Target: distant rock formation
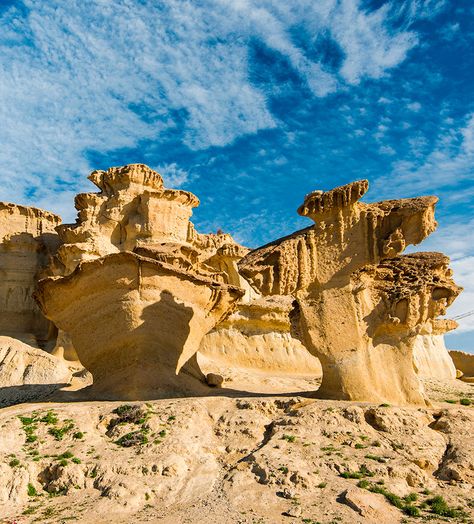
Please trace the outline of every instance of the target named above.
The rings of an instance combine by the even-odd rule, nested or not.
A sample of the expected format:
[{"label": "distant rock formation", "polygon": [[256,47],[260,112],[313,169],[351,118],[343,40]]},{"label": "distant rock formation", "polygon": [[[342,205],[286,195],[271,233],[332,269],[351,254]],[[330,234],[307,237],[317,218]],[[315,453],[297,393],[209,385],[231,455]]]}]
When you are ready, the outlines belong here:
[{"label": "distant rock formation", "polygon": [[452,320],[434,320],[419,331],[421,333],[416,337],[414,347],[414,363],[419,376],[423,378],[433,378],[441,380],[449,380],[456,379],[456,368],[444,342],[444,334],[456,328],[458,324]]},{"label": "distant rock formation", "polygon": [[71,378],[71,371],[63,360],[55,357],[40,349],[34,348],[12,337],[0,336],[0,407],[46,396],[69,382]]},{"label": "distant rock formation", "polygon": [[458,375],[460,379],[466,382],[474,383],[474,354],[455,350],[451,350],[449,353],[454,363],[455,367],[459,372]]},{"label": "distant rock formation", "polygon": [[292,316],[293,332],[321,362],[323,371],[322,385],[317,394],[326,398],[423,405],[427,402],[413,363],[413,352],[416,338],[438,315],[442,315],[462,289],[452,282],[448,258],[438,253],[422,253],[400,256],[408,244],[418,244],[436,228],[434,217],[435,197],[424,197],[367,204],[358,201],[368,189],[368,181],[362,180],[326,192],[318,191],[308,194],[297,213],[313,220],[314,225],[252,251],[239,262],[240,273],[263,295],[291,295],[296,299]]},{"label": "distant rock formation", "polygon": [[52,213],[35,208],[0,202],[0,335],[11,336],[37,347],[43,347],[50,337],[51,323],[44,317],[32,297],[38,272],[48,263],[51,256],[57,248],[59,241],[55,229],[61,222],[60,217]]},{"label": "distant rock formation", "polygon": [[269,296],[256,298],[248,302],[241,303],[232,314],[205,336],[200,347],[200,354],[210,359],[219,365],[277,374],[309,375],[320,377],[322,372],[319,360],[308,352],[301,342],[291,334],[290,315],[292,308],[292,298],[287,296]]},{"label": "distant rock formation", "polygon": [[[227,235],[206,236],[197,234],[189,221],[193,209],[200,202],[192,193],[164,188],[161,176],[142,164],[93,172],[89,177],[101,191],[76,196],[77,224],[59,226],[58,231],[63,243],[51,268],[52,275],[39,281],[36,297],[45,315],[70,336],[80,361],[93,374],[95,391],[99,394],[116,398],[144,398],[174,392],[191,392],[202,387],[205,378],[197,363],[196,355],[203,336],[230,312],[233,306],[246,292],[233,284],[239,281],[235,249],[225,248],[231,238]],[[220,264],[226,268],[226,272],[220,271]]]}]

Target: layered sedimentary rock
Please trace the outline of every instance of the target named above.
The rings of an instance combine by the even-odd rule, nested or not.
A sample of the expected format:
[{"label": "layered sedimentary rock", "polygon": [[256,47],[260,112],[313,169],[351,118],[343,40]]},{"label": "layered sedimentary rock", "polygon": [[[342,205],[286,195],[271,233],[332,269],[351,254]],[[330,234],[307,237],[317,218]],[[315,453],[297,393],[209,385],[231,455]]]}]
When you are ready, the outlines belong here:
[{"label": "layered sedimentary rock", "polygon": [[287,296],[278,296],[274,297],[261,297],[245,303],[241,303],[231,315],[204,337],[200,347],[200,355],[210,359],[218,365],[246,369],[252,371],[281,374],[296,375],[321,376],[321,366],[317,358],[310,354],[300,341],[291,334],[289,315],[292,308],[292,298]]},{"label": "layered sedimentary rock", "polygon": [[293,332],[322,363],[323,377],[319,395],[328,398],[383,402],[425,404],[425,397],[413,363],[413,351],[416,338],[451,303],[460,291],[451,278],[448,258],[438,253],[421,253],[414,255],[399,256],[407,245],[419,243],[437,227],[434,218],[435,197],[424,197],[367,204],[358,201],[368,189],[368,181],[362,180],[327,192],[317,191],[308,195],[297,213],[314,220],[313,226],[254,250],[239,262],[240,273],[263,295],[290,295],[295,298],[292,320]]},{"label": "layered sedimentary rock", "polygon": [[433,322],[426,325],[415,339],[414,350],[414,362],[419,376],[425,378],[433,378],[441,380],[450,379],[456,379],[456,368],[450,355],[445,345],[444,334],[456,328],[458,324],[452,320],[434,320]]},{"label": "layered sedimentary rock", "polygon": [[34,346],[43,346],[48,339],[51,327],[50,323],[42,314],[32,297],[35,285],[36,274],[48,263],[50,257],[57,247],[59,240],[54,228],[61,223],[60,217],[52,213],[35,208],[0,202],[0,334],[14,337],[24,341]]},{"label": "layered sedimentary rock", "polygon": [[[161,176],[144,165],[137,164],[92,173],[90,178],[102,191],[78,195],[75,202],[78,213],[76,224],[60,226],[57,231],[64,242],[50,271],[55,275],[39,281],[36,297],[45,315],[70,337],[81,363],[93,374],[96,393],[124,398],[143,398],[149,395],[200,390],[204,379],[195,357],[203,336],[215,326],[244,294],[244,290],[230,283],[230,276],[207,263],[212,254],[200,249],[200,245],[226,244],[226,238],[207,239],[195,232],[189,220],[193,209],[200,202],[194,195],[185,191],[164,188]],[[221,258],[234,259],[235,255],[222,253]]]},{"label": "layered sedimentary rock", "polygon": [[474,383],[474,354],[469,353],[455,350],[451,350],[449,353],[454,363],[456,370],[460,371],[460,376],[461,380],[472,383]]}]

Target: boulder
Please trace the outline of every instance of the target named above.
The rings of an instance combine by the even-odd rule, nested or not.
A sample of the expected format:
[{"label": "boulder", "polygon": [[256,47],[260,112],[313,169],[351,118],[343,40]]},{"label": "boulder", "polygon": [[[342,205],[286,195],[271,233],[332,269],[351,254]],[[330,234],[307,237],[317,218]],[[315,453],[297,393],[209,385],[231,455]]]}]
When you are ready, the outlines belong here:
[{"label": "boulder", "polygon": [[41,400],[59,388],[69,383],[71,379],[71,371],[63,360],[55,357],[40,349],[32,347],[16,339],[0,335],[0,406],[24,402],[31,400]]}]

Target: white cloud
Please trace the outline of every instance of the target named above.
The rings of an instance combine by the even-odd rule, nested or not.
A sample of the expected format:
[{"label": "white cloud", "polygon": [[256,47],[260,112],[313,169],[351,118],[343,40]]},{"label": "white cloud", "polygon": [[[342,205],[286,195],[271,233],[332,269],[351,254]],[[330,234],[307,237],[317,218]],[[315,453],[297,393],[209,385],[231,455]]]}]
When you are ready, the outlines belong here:
[{"label": "white cloud", "polygon": [[[61,193],[59,200],[65,204],[71,193],[90,188],[84,177],[91,168],[88,153],[95,150],[103,154],[124,148],[134,148],[144,139],[159,140],[163,132],[183,126],[182,139],[189,148],[196,149],[229,144],[237,137],[278,125],[268,108],[265,91],[252,84],[249,74],[249,44],[256,39],[285,57],[315,95],[321,97],[348,84],[357,84],[365,77],[378,78],[403,61],[417,41],[415,33],[405,30],[389,30],[390,12],[385,8],[372,12],[366,11],[361,0],[302,0],[288,4],[266,0],[204,0],[200,2],[129,0],[83,2],[79,0],[24,0],[24,11],[12,6],[0,16],[0,120],[0,167],[1,199],[27,203],[38,202],[57,210],[62,207],[53,194]],[[322,35],[333,40],[343,53],[339,71],[329,71],[319,58],[310,59],[304,50],[295,43],[292,34],[303,27],[311,45]]]},{"label": "white cloud", "polygon": [[415,112],[419,112],[420,111],[422,106],[421,105],[419,102],[414,102],[407,104],[407,108],[411,111]]},{"label": "white cloud", "polygon": [[[454,188],[458,187],[460,192],[467,188],[462,187],[463,181],[474,179],[474,114],[468,114],[458,128],[449,127],[442,129],[437,139],[436,144],[430,153],[422,158],[416,154],[412,160],[402,160],[394,163],[392,172],[385,176],[380,177],[373,183],[373,192],[380,198],[399,196],[407,196],[444,191],[449,188],[455,193]],[[399,195],[393,195],[394,181]],[[467,196],[467,192],[456,195],[460,198]]]},{"label": "white cloud", "polygon": [[188,172],[178,167],[177,163],[170,163],[153,168],[162,175],[164,182],[165,187],[172,188],[180,188],[190,180],[190,176]]},{"label": "white cloud", "polygon": [[395,155],[396,153],[396,151],[390,146],[386,145],[382,145],[379,149],[379,152],[384,155],[391,156]]}]

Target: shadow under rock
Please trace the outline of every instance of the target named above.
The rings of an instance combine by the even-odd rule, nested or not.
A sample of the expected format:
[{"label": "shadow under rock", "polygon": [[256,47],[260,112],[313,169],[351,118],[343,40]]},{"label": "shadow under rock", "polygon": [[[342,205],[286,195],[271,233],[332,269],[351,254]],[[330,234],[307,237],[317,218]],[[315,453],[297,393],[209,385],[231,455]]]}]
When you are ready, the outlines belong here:
[{"label": "shadow under rock", "polygon": [[0,408],[4,408],[10,406],[23,403],[33,403],[45,401],[49,401],[54,394],[64,387],[69,385],[66,383],[59,384],[32,384],[12,386],[4,387],[0,387]]}]

